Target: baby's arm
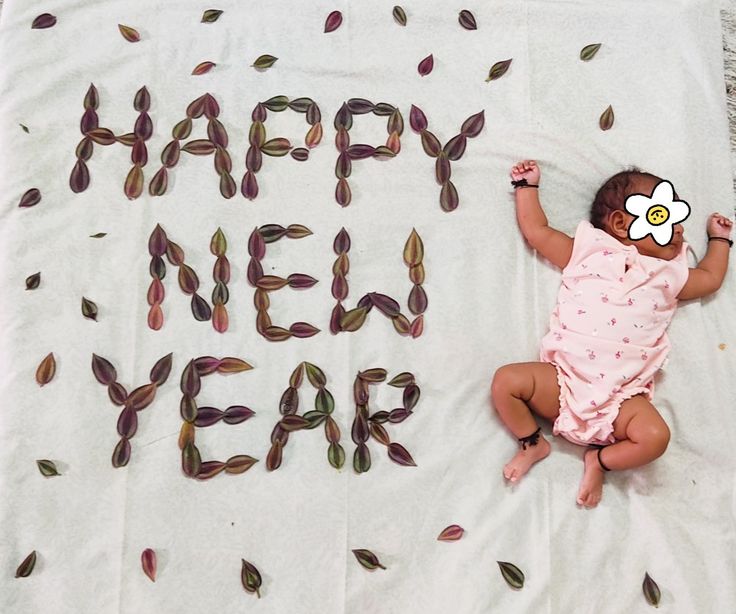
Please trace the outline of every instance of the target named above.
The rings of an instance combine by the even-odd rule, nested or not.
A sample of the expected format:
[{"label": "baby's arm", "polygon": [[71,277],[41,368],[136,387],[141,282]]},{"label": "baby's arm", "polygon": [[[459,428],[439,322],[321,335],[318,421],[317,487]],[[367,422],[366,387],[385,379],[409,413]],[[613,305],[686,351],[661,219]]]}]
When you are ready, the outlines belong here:
[{"label": "baby's arm", "polygon": [[[677,297],[680,301],[703,297],[715,292],[719,289],[724,279],[728,264],[730,246],[725,240],[708,241],[708,247],[706,255],[696,268],[690,268],[688,279]],[[727,239],[731,236],[732,221],[717,213],[713,213],[709,218],[707,226],[707,233],[709,237],[721,237]]]},{"label": "baby's arm", "polygon": [[[549,226],[548,221],[539,201],[538,189],[520,187],[515,189],[516,210],[518,223],[523,234],[530,246],[551,262],[563,270],[571,258],[573,244],[573,239],[567,235]],[[540,171],[535,161],[531,160],[525,160],[517,164],[512,168],[511,175],[514,182],[525,178],[529,184],[539,185]]]}]

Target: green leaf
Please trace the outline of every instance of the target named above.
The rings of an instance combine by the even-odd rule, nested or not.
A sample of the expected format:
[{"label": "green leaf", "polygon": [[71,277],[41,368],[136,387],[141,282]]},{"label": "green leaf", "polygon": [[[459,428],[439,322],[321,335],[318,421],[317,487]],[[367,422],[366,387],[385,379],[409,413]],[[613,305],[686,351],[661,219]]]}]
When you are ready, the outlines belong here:
[{"label": "green leaf", "polygon": [[519,589],[523,588],[524,580],[524,575],[522,571],[512,563],[497,561],[503,576],[506,581],[512,588]]},{"label": "green leaf", "polygon": [[600,48],[602,44],[598,43],[596,44],[591,44],[584,47],[582,49],[580,52],[580,59],[584,61],[590,61],[596,54]]},{"label": "green leaf", "polygon": [[648,603],[658,608],[661,596],[660,590],[656,582],[649,576],[648,572],[645,572],[645,577],[642,586],[643,593]]},{"label": "green leaf", "polygon": [[56,465],[51,461],[42,459],[40,460],[36,460],[37,465],[40,471],[43,475],[47,477],[56,476],[60,475],[57,470]]},{"label": "green leaf", "polygon": [[512,61],[512,59],[497,62],[490,68],[488,79],[487,77],[486,82],[498,79],[506,73]]},{"label": "green leaf", "polygon": [[204,11],[201,21],[203,23],[214,23],[220,17],[223,12],[222,10],[209,9]]},{"label": "green leaf", "polygon": [[252,66],[260,70],[264,70],[272,66],[276,62],[278,58],[267,54],[265,54],[258,57],[255,61]]}]

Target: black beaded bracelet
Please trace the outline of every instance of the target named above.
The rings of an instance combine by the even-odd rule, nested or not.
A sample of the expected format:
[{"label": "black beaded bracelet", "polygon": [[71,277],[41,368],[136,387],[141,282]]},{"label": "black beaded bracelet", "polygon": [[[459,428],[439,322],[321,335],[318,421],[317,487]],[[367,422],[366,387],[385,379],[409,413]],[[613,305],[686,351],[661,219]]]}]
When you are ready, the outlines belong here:
[{"label": "black beaded bracelet", "polygon": [[729,238],[719,237],[710,237],[709,235],[708,239],[709,243],[712,240],[720,240],[725,241],[729,243],[729,247],[730,249],[733,245],[733,240],[727,239]]},{"label": "black beaded bracelet", "polygon": [[538,188],[539,186],[535,184],[529,184],[525,178],[521,178],[523,179],[517,181],[512,179],[511,183],[514,187],[515,189],[521,187],[525,187]]}]

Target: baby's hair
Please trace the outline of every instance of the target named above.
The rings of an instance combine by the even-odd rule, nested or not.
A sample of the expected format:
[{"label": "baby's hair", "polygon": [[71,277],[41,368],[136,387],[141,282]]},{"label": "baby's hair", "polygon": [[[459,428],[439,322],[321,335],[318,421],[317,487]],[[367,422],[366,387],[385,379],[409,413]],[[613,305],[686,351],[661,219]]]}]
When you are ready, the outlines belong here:
[{"label": "baby's hair", "polygon": [[653,179],[657,182],[662,180],[658,177],[633,166],[612,176],[604,182],[597,192],[592,204],[590,212],[590,221],[593,226],[602,230],[606,230],[605,222],[610,212],[616,210],[625,210],[625,203],[626,197],[635,192],[635,186],[638,178],[645,177]]}]

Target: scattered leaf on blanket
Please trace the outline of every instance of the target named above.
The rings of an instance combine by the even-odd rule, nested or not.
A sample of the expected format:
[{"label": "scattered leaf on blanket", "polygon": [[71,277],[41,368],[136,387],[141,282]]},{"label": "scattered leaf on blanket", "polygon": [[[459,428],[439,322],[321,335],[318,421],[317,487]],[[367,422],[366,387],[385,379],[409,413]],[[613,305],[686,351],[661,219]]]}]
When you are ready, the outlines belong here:
[{"label": "scattered leaf on blanket", "polygon": [[584,47],[582,49],[580,52],[580,59],[584,61],[588,61],[592,59],[596,54],[602,45],[599,43],[597,44],[591,44]]},{"label": "scattered leaf on blanket", "polygon": [[475,19],[473,15],[470,11],[466,10],[462,10],[459,14],[459,22],[462,27],[468,30],[477,30],[477,25]]},{"label": "scattered leaf on blanket", "polygon": [[36,460],[38,468],[43,475],[47,477],[56,476],[60,476],[55,465],[52,461],[44,459],[40,460]]},{"label": "scattered leaf on blanket", "polygon": [[30,575],[34,568],[36,561],[36,551],[34,550],[28,555],[18,567],[15,574],[15,578],[22,577],[26,577]]},{"label": "scattered leaf on blanket", "polygon": [[379,567],[385,570],[386,568],[379,561],[375,554],[366,549],[353,549],[352,551],[360,564],[364,567],[371,570]]},{"label": "scattered leaf on blanket", "polygon": [[31,188],[24,193],[19,203],[18,207],[29,207],[37,205],[41,200],[41,195],[40,191],[36,188]]},{"label": "scattered leaf on blanket", "polygon": [[426,76],[432,71],[433,67],[433,55],[431,54],[424,58],[418,65],[418,71],[421,76]]},{"label": "scattered leaf on blanket", "polygon": [[155,551],[150,548],[148,548],[141,552],[141,559],[142,569],[152,582],[155,582],[157,567],[157,559]]},{"label": "scattered leaf on blanket", "polygon": [[648,572],[645,572],[645,576],[642,587],[643,592],[646,599],[649,604],[658,607],[661,595],[660,590],[656,582],[649,576]]},{"label": "scattered leaf on blanket", "polygon": [[101,238],[106,236],[108,234],[104,232],[100,232],[93,235],[90,235],[90,238]]},{"label": "scattered leaf on blanket", "polygon": [[259,70],[264,70],[272,66],[276,62],[278,58],[268,54],[263,54],[258,57],[252,65],[255,68]]},{"label": "scattered leaf on blanket", "polygon": [[523,588],[524,580],[524,574],[513,563],[497,561],[504,579],[512,588],[519,589]]},{"label": "scattered leaf on blanket", "polygon": [[724,343],[722,343],[717,347],[721,350],[725,350],[726,348],[726,344]]},{"label": "scattered leaf on blanket", "polygon": [[496,62],[490,69],[488,78],[486,78],[486,82],[498,79],[506,73],[512,61],[512,59]]},{"label": "scattered leaf on blanket", "polygon": [[460,539],[464,533],[464,529],[460,526],[456,524],[448,526],[441,532],[437,538],[437,540],[442,541],[456,541]]},{"label": "scattered leaf on blanket", "polygon": [[55,25],[57,20],[55,16],[48,13],[43,13],[35,18],[32,23],[32,29],[42,29],[49,28]]},{"label": "scattered leaf on blanket", "polygon": [[29,131],[28,127],[22,124],[19,124],[21,128],[22,128],[24,132],[29,133]]},{"label": "scattered leaf on blanket", "polygon": [[611,106],[609,105],[606,109],[601,115],[599,121],[599,125],[602,131],[607,130],[611,128],[614,122],[614,114]]},{"label": "scattered leaf on blanket", "polygon": [[96,379],[103,385],[108,386],[114,383],[117,378],[116,368],[106,359],[93,353],[92,358],[92,369]]},{"label": "scattered leaf on blanket", "polygon": [[326,33],[331,32],[335,30],[341,25],[342,21],[342,15],[340,11],[336,10],[330,13],[327,18],[325,22],[324,31]]},{"label": "scattered leaf on blanket", "polygon": [[194,75],[201,75],[206,73],[216,66],[216,63],[209,61],[204,61],[197,65],[193,70],[191,74]]},{"label": "scattered leaf on blanket", "polygon": [[55,359],[52,352],[51,352],[42,360],[37,369],[36,374],[36,380],[39,385],[42,386],[50,382],[53,378],[55,373],[56,367]]},{"label": "scattered leaf on blanket", "polygon": [[127,41],[132,43],[140,41],[140,36],[137,30],[131,27],[122,24],[118,24],[119,29],[122,35]]},{"label": "scattered leaf on blanket", "polygon": [[398,24],[402,26],[406,26],[407,22],[407,17],[403,8],[397,5],[393,7],[392,15],[394,19]]},{"label": "scattered leaf on blanket", "polygon": [[26,290],[31,290],[35,289],[39,287],[41,277],[40,272],[33,274],[26,278],[25,282],[26,286]]},{"label": "scattered leaf on blanket", "polygon": [[81,307],[83,316],[96,321],[97,316],[98,312],[97,305],[92,301],[82,296],[82,302]]},{"label": "scattered leaf on blanket", "polygon": [[204,11],[201,21],[203,23],[214,23],[220,17],[223,12],[222,10],[209,9]]},{"label": "scattered leaf on blanket", "polygon": [[241,576],[241,582],[245,590],[251,593],[255,592],[260,599],[259,588],[262,582],[261,576],[257,568],[249,562],[241,558],[242,563]]}]

